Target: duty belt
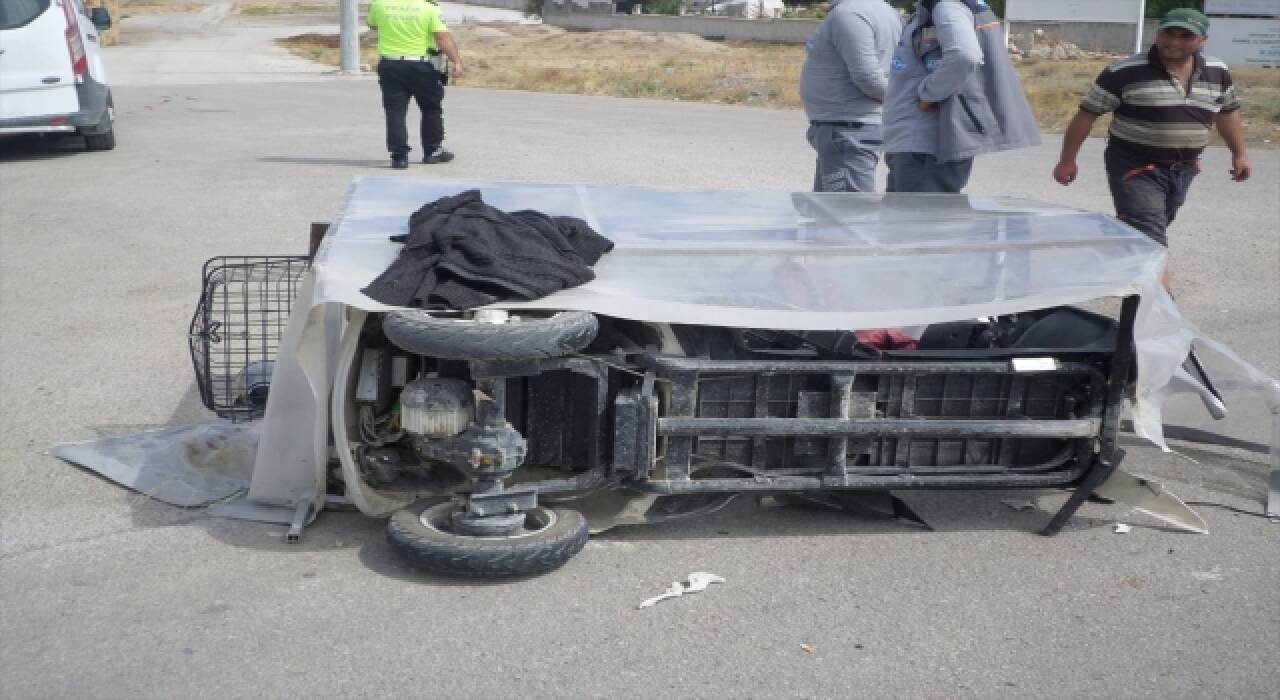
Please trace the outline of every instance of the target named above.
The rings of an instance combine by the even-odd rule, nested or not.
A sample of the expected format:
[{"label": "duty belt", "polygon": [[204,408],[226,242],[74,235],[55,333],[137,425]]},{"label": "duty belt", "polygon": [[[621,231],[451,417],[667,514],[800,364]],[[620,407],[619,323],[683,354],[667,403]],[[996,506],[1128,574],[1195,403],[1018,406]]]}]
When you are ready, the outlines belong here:
[{"label": "duty belt", "polygon": [[380,56],[381,60],[401,61],[418,62],[430,62],[431,58],[430,56]]}]

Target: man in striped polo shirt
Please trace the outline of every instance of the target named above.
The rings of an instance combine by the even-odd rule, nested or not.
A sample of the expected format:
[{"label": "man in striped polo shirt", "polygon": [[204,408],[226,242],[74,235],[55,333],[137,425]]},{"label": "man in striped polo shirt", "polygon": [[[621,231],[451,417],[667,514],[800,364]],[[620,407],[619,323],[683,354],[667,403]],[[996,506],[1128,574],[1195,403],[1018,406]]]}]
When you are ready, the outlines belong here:
[{"label": "man in striped polo shirt", "polygon": [[1208,129],[1215,124],[1232,154],[1232,180],[1245,181],[1252,171],[1246,152],[1239,106],[1227,64],[1201,54],[1209,26],[1208,18],[1193,9],[1172,9],[1160,22],[1156,42],[1146,56],[1141,54],[1114,62],[1099,75],[1064,134],[1060,159],[1052,174],[1060,184],[1069,185],[1077,178],[1076,157],[1098,116],[1114,111],[1104,160],[1117,217],[1167,247],[1166,230],[1184,201],[1193,177],[1199,172],[1199,158],[1208,142]]}]

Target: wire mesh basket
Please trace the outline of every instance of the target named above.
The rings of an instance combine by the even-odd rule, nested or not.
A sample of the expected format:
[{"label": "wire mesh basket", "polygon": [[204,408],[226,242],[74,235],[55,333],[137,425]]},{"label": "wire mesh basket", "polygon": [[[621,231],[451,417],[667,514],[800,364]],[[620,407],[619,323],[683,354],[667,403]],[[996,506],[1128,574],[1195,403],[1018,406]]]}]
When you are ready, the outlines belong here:
[{"label": "wire mesh basket", "polygon": [[203,404],[221,417],[235,421],[260,417],[264,410],[277,352],[300,281],[310,264],[307,256],[219,256],[206,261],[202,271],[202,292],[189,329],[189,345],[197,383]]}]

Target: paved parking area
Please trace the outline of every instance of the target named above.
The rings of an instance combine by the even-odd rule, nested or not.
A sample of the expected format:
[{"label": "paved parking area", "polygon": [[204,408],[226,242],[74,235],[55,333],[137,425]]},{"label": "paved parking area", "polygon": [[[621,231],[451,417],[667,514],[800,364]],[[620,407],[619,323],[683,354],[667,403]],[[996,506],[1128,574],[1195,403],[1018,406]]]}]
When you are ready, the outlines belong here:
[{"label": "paved parking area", "polygon": [[[309,222],[332,218],[353,176],[387,171],[376,85],[369,79],[309,75],[302,79],[181,83],[158,77],[117,86],[119,148],[91,155],[32,140],[0,144],[0,542],[0,674],[7,697],[573,696],[1168,697],[1267,697],[1280,689],[1280,526],[1227,509],[1203,507],[1211,536],[1172,533],[1120,506],[1091,505],[1056,539],[1033,534],[1066,496],[1059,492],[1032,493],[1035,509],[1015,512],[994,492],[905,496],[936,532],[821,512],[760,508],[749,498],[710,518],[608,532],[557,573],[522,581],[477,584],[435,578],[405,569],[382,539],[381,524],[352,513],[323,513],[298,546],[284,545],[282,527],[213,519],[150,501],[48,456],[51,444],[206,418],[192,384],[185,337],[204,259],[219,254],[302,252]],[[460,157],[446,166],[414,166],[400,177],[541,180],[746,189],[804,189],[812,176],[799,113],[471,89],[451,89],[445,105],[449,145]],[[1280,159],[1276,151],[1255,153],[1256,177],[1242,186],[1229,182],[1227,153],[1214,150],[1172,235],[1179,299],[1189,318],[1273,375],[1280,374],[1280,222],[1276,206]],[[1177,457],[1134,445],[1129,469],[1158,477],[1184,498],[1259,512],[1268,467],[1254,454],[1183,444]],[[1087,144],[1082,179],[1066,190],[1049,180],[1058,141],[980,160],[970,191],[1021,196],[1108,210],[1099,143]],[[728,583],[643,611],[635,604],[697,569],[721,574]],[[1119,519],[1138,526],[1128,535],[1112,534]]]}]

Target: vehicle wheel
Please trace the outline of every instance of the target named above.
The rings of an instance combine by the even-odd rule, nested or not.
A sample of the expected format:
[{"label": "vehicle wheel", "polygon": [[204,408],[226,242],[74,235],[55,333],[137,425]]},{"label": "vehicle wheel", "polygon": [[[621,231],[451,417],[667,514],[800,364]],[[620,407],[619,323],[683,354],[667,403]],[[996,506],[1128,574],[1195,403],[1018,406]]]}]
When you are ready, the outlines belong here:
[{"label": "vehicle wheel", "polygon": [[578,511],[537,507],[526,514],[525,526],[514,534],[491,537],[478,537],[451,533],[451,516],[461,507],[452,501],[428,507],[412,507],[395,512],[387,523],[387,535],[390,543],[415,565],[442,574],[482,577],[503,577],[543,573],[558,567],[584,548],[588,538],[588,523]]},{"label": "vehicle wheel", "polygon": [[382,323],[385,336],[399,348],[418,354],[447,359],[470,360],[515,360],[557,357],[580,351],[592,341],[598,329],[597,319],[591,313],[579,311],[560,312],[548,317],[514,317],[504,323],[494,323],[437,317],[424,310],[400,310],[386,314]]},{"label": "vehicle wheel", "polygon": [[107,105],[102,118],[97,127],[98,133],[84,133],[87,151],[101,151],[114,149],[116,145],[113,126],[113,117],[114,107],[112,95],[108,94]]}]

